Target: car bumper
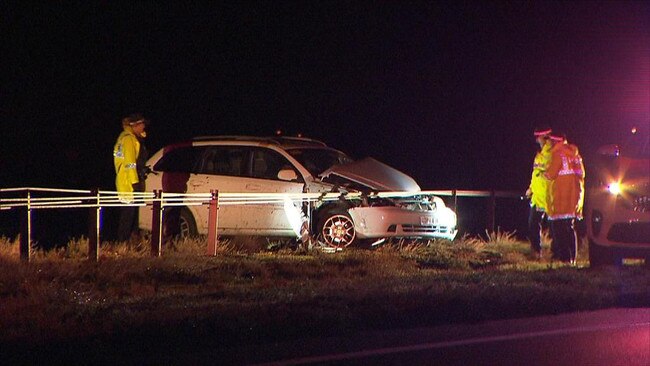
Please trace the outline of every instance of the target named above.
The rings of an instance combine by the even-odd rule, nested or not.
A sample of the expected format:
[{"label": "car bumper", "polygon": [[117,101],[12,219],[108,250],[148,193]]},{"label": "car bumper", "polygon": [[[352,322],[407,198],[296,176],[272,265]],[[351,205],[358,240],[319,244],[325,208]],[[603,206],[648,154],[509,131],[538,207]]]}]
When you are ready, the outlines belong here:
[{"label": "car bumper", "polygon": [[634,252],[642,251],[646,251],[650,252],[650,212],[643,212],[632,210],[621,205],[613,197],[603,194],[599,195],[591,195],[589,203],[589,207],[587,211],[587,226],[589,239],[601,246],[612,247]]},{"label": "car bumper", "polygon": [[434,239],[438,238],[452,240],[456,237],[458,231],[456,225],[457,221],[455,213],[450,209],[445,207],[434,211],[417,211],[409,210],[398,207],[389,206],[387,207],[359,207],[351,208],[349,212],[355,224],[356,236],[362,239],[367,238],[401,237],[408,238],[421,238]]}]

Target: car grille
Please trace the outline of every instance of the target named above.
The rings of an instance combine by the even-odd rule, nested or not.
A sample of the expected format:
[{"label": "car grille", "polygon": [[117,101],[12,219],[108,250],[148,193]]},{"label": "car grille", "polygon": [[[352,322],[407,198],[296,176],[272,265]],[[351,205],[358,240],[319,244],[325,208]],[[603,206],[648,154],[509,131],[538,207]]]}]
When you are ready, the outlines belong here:
[{"label": "car grille", "polygon": [[648,243],[650,242],[650,222],[634,222],[630,223],[619,223],[612,225],[607,235],[607,239],[614,242],[637,244]]},{"label": "car grille", "polygon": [[626,195],[622,195],[618,196],[617,203],[623,207],[630,210],[637,212],[650,212],[650,183],[646,183],[636,187],[632,190]]},{"label": "car grille", "polygon": [[406,224],[401,226],[404,233],[451,233],[451,228],[447,226],[431,225],[418,225]]},{"label": "car grille", "polygon": [[632,208],[634,211],[641,212],[650,212],[650,196],[645,195],[647,196],[638,196],[633,198],[632,204]]}]

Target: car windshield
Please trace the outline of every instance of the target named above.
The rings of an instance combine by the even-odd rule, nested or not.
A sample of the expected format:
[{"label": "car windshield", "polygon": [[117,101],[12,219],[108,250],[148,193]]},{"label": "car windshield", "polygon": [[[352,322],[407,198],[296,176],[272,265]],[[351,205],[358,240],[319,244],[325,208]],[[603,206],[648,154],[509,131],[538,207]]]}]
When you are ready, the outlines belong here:
[{"label": "car windshield", "polygon": [[288,153],[293,157],[314,176],[317,176],[332,166],[338,164],[344,164],[353,162],[353,159],[341,152],[327,148],[296,148],[294,149],[287,149]]}]

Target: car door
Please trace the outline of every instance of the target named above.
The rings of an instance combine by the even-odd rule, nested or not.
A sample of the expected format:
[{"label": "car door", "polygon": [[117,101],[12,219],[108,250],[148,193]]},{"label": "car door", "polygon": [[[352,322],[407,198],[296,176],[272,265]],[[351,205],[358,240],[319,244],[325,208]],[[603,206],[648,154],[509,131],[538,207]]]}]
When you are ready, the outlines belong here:
[{"label": "car door", "polygon": [[[304,188],[304,182],[298,171],[289,160],[279,152],[269,148],[257,147],[250,149],[249,162],[249,172],[250,178],[246,179],[243,192],[248,193],[302,193]],[[278,235],[282,236],[293,235],[294,231],[285,210],[285,201],[277,201],[243,205],[241,213],[241,227],[251,234],[268,235]],[[284,169],[293,169],[299,178],[293,181],[286,181],[278,178],[278,173]]]},{"label": "car door", "polygon": [[[174,145],[163,149],[156,153],[149,162],[151,170],[146,179],[146,190],[150,192],[161,190],[166,193],[187,193],[187,185],[190,175],[194,170],[203,152],[204,147],[198,146],[194,146],[190,143],[183,143]],[[140,207],[140,227],[149,230],[152,228],[152,211],[150,206]]]},{"label": "car door", "polygon": [[[210,146],[205,149],[196,169],[197,174],[191,174],[187,183],[188,193],[209,193],[213,190],[218,190],[219,193],[241,193],[247,177],[242,176],[246,162],[247,148],[239,146]],[[220,203],[218,213],[218,228],[223,235],[237,235],[241,229],[241,215],[242,207],[238,205],[229,205],[225,201]],[[197,226],[202,228],[200,232],[207,232],[209,211],[207,206],[195,206],[193,210],[197,219]]]}]

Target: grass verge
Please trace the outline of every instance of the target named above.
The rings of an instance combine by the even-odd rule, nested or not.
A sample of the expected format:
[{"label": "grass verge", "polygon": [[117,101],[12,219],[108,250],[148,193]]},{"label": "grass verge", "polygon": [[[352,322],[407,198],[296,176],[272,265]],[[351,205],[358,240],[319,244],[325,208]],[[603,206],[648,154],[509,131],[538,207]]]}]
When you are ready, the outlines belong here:
[{"label": "grass verge", "polygon": [[31,263],[20,263],[18,256],[18,240],[0,239],[0,344],[18,349],[79,349],[79,344],[107,350],[173,346],[202,347],[209,345],[232,346],[285,340],[308,336],[338,335],[363,330],[391,329],[531,316],[616,307],[650,306],[650,270],[639,265],[593,270],[586,267],[586,247],[581,247],[578,265],[573,267],[543,259],[539,261],[528,260],[528,244],[517,241],[506,233],[492,233],[487,239],[464,237],[454,242],[442,241],[425,242],[396,241],[374,250],[348,249],[335,254],[314,253],[304,254],[282,249],[271,252],[263,248],[278,248],[277,243],[265,242],[243,245],[234,240],[222,243],[217,257],[204,257],[205,241],[191,240],[176,242],[165,250],[162,258],[150,258],[146,243],[104,243],[98,264],[85,260],[88,242],[84,239],[73,240],[64,248],[35,254]]}]

